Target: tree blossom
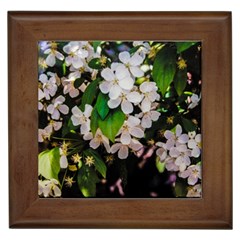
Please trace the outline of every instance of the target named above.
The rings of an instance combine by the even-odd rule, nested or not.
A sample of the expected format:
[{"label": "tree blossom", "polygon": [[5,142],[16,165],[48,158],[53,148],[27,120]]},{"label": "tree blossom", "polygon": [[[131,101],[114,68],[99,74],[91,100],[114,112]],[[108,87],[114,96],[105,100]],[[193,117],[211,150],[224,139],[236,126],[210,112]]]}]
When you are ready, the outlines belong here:
[{"label": "tree blossom", "polygon": [[183,145],[179,145],[176,147],[172,147],[169,152],[170,157],[175,158],[175,163],[179,168],[180,172],[183,172],[186,168],[188,166],[191,164],[190,155],[191,157],[191,152],[187,147],[185,144]]},{"label": "tree blossom", "polygon": [[64,58],[64,56],[58,51],[57,50],[57,43],[53,42],[51,43],[50,44],[50,48],[46,49],[44,52],[44,54],[48,54],[47,58],[46,59],[46,64],[51,67],[53,67],[56,63],[56,58],[62,61]]},{"label": "tree blossom", "polygon": [[61,195],[61,191],[59,187],[59,182],[55,179],[51,179],[49,180],[43,180],[45,181],[38,180],[38,194],[39,196],[50,197],[60,197]]},{"label": "tree blossom", "polygon": [[68,78],[70,79],[63,78],[62,81],[62,83],[64,87],[63,89],[63,93],[65,94],[69,93],[69,96],[72,98],[74,98],[78,96],[79,94],[79,90],[76,88],[74,86],[75,79],[73,78]]},{"label": "tree blossom", "polygon": [[201,150],[201,134],[197,134],[197,136],[195,131],[193,132],[189,132],[188,134],[190,139],[189,139],[188,143],[188,147],[193,150],[191,152],[192,157],[195,157],[196,158],[200,156]]},{"label": "tree blossom", "polygon": [[38,142],[44,142],[46,140],[50,140],[50,136],[51,136],[53,129],[52,131],[52,126],[49,125],[43,129],[38,129]]},{"label": "tree blossom", "polygon": [[131,73],[134,77],[141,77],[145,74],[144,73],[140,68],[140,64],[141,65],[144,59],[137,53],[133,54],[133,56],[130,56],[130,53],[126,51],[119,53],[119,59],[124,65]]},{"label": "tree blossom", "polygon": [[166,144],[161,142],[156,142],[156,146],[160,147],[156,150],[157,157],[158,155],[159,157],[161,162],[162,162],[167,158],[168,154],[166,146]]},{"label": "tree blossom", "polygon": [[193,165],[189,166],[185,171],[179,173],[179,177],[186,178],[188,178],[188,184],[191,185],[195,185],[197,183],[198,179],[201,179],[201,166],[199,165]]},{"label": "tree blossom", "polygon": [[106,94],[108,93],[110,99],[116,99],[119,97],[123,90],[129,90],[133,89],[134,81],[131,77],[128,71],[125,67],[120,65],[114,70],[114,66],[112,63],[111,68],[106,68],[102,70],[101,75],[101,76],[106,80],[101,83],[100,83],[99,87],[102,93]]},{"label": "tree blossom", "polygon": [[138,47],[139,45],[138,51],[137,49],[137,54],[138,52],[140,56],[144,59],[147,53],[148,54],[150,52],[151,48],[148,42],[138,41],[134,41],[133,44],[134,47]]},{"label": "tree blossom", "polygon": [[120,138],[120,142],[123,144],[127,145],[131,143],[132,137],[132,136],[140,139],[144,137],[144,132],[140,127],[140,119],[137,118],[133,116],[129,116],[127,120],[128,121],[125,121],[121,129],[120,130],[119,134],[121,134]]},{"label": "tree blossom", "polygon": [[47,112],[51,114],[52,119],[58,120],[60,117],[60,111],[63,114],[68,114],[69,110],[69,107],[66,105],[62,103],[65,101],[65,97],[64,97],[60,95],[61,96],[59,96],[51,102],[53,103],[49,105],[48,104],[47,111]]},{"label": "tree blossom", "polygon": [[141,102],[142,98],[142,97],[139,92],[135,91],[132,91],[122,90],[121,94],[115,99],[110,99],[108,102],[108,104],[109,108],[114,109],[118,107],[121,103],[121,107],[122,111],[126,114],[129,114],[133,112],[134,108],[133,109],[133,104],[136,105]]},{"label": "tree blossom", "polygon": [[52,127],[52,132],[53,130],[58,131],[60,128],[61,130],[62,124],[62,123],[63,122],[59,121],[50,120],[49,125],[47,125]]},{"label": "tree blossom", "polygon": [[87,104],[86,103],[84,112],[83,112],[76,106],[72,108],[72,112],[73,114],[71,118],[73,125],[76,126],[81,125],[80,130],[83,135],[89,132],[90,130],[90,121],[89,117],[91,116],[92,109],[93,109],[91,105]]},{"label": "tree blossom", "polygon": [[42,102],[41,101],[45,96],[45,95],[41,89],[39,87],[38,89],[38,110],[43,110],[44,106]]},{"label": "tree blossom", "polygon": [[150,111],[151,107],[151,104],[157,100],[157,102],[160,98],[160,96],[157,92],[158,89],[155,82],[143,82],[140,86],[140,90],[144,96],[141,104],[141,108],[143,112],[147,112]]},{"label": "tree blossom", "polygon": [[197,185],[189,187],[188,192],[186,196],[187,197],[201,197],[202,187],[201,189],[201,184],[197,184]]},{"label": "tree blossom", "polygon": [[178,124],[176,127],[176,133],[171,132],[173,131],[166,130],[164,133],[164,135],[167,140],[166,145],[168,150],[169,150],[176,145],[184,144],[188,142],[189,138],[187,134],[182,134],[182,129],[181,125]]},{"label": "tree blossom", "polygon": [[67,152],[67,150],[63,148],[59,148],[60,156],[60,167],[64,169],[68,167]]},{"label": "tree blossom", "polygon": [[151,128],[152,124],[153,121],[157,121],[159,118],[161,114],[161,113],[152,109],[153,110],[149,109],[151,110],[145,112],[143,111],[135,116],[138,116],[136,117],[142,118],[141,122],[141,126],[144,128]]},{"label": "tree blossom", "polygon": [[192,94],[192,96],[190,98],[190,102],[191,102],[188,107],[190,109],[191,109],[195,108],[198,104],[201,98],[201,96],[199,96],[196,94]]},{"label": "tree blossom", "polygon": [[[48,80],[48,76],[46,74],[42,74],[39,76],[39,80],[42,84],[42,86],[44,97],[47,99],[45,100],[50,100],[50,96],[52,97],[56,94],[58,86],[57,88],[57,84],[56,79],[53,73],[49,79]],[[42,93],[40,92],[37,93],[41,95],[41,96],[37,96],[42,98]],[[50,74],[49,72],[48,74]]]},{"label": "tree blossom", "polygon": [[[110,151],[113,154],[117,152],[118,150],[118,157],[121,159],[126,159],[128,156],[129,152],[129,148],[133,150],[133,151],[137,151],[141,149],[143,146],[139,141],[135,139],[131,139],[130,144],[123,144],[120,142],[118,142],[112,145]],[[118,141],[121,139],[116,139],[116,141]]]},{"label": "tree blossom", "polygon": [[104,136],[99,128],[98,128],[96,132],[94,137],[92,139],[89,144],[91,148],[96,149],[102,144],[103,144],[107,152],[109,153],[110,151],[109,139],[105,136]]}]

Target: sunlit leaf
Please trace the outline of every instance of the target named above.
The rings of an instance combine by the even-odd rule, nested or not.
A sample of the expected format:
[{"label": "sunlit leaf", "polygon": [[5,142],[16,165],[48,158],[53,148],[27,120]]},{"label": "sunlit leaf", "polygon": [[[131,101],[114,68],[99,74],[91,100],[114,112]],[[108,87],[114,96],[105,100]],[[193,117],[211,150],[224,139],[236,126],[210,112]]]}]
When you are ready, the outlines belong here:
[{"label": "sunlit leaf", "polygon": [[38,172],[39,176],[41,174],[44,178],[48,179],[52,179],[53,178],[58,180],[58,175],[60,171],[60,157],[59,148],[57,147],[50,150],[46,150],[38,155]]},{"label": "sunlit leaf", "polygon": [[178,54],[186,50],[196,44],[198,42],[176,42],[177,50],[177,52]]},{"label": "sunlit leaf", "polygon": [[102,120],[104,120],[109,112],[109,108],[107,103],[109,99],[108,95],[104,94],[101,92],[100,92],[97,99],[96,106],[98,113]]}]

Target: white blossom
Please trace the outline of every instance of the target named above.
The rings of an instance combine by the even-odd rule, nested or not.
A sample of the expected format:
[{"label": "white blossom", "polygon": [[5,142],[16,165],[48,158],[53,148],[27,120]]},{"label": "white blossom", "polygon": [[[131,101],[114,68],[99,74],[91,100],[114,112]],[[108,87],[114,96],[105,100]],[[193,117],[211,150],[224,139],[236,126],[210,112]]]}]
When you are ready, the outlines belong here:
[{"label": "white blossom", "polygon": [[195,130],[194,132],[190,132],[188,133],[189,137],[190,138],[188,142],[188,147],[193,150],[191,150],[191,156],[196,158],[200,156],[201,152],[201,134],[197,134],[197,136]]},{"label": "white blossom", "polygon": [[119,97],[123,90],[129,90],[133,89],[134,81],[131,77],[128,71],[124,66],[120,65],[118,65],[116,69],[114,69],[114,65],[112,63],[111,68],[106,68],[102,70],[101,75],[104,79],[105,80],[101,83],[100,83],[99,87],[102,93],[106,94],[108,93],[110,99],[116,99]]},{"label": "white blossom", "polygon": [[54,42],[50,44],[50,48],[46,49],[43,53],[48,55],[46,59],[46,64],[51,67],[53,67],[56,63],[56,58],[62,61],[64,58],[64,56],[58,51],[57,50],[57,43],[54,43]]},{"label": "white blossom", "polygon": [[72,108],[72,112],[73,114],[71,118],[73,125],[76,126],[81,125],[80,130],[83,135],[89,132],[90,130],[90,121],[89,117],[91,116],[92,109],[93,109],[91,105],[87,104],[86,103],[84,112],[83,112],[76,106]]},{"label": "white blossom", "polygon": [[201,185],[202,184],[196,184],[195,186],[191,187],[189,187],[188,192],[186,196],[187,197],[201,197],[202,190]]},{"label": "white blossom", "polygon": [[191,109],[195,108],[198,104],[201,98],[201,96],[199,96],[196,94],[192,94],[192,96],[190,98],[190,102],[191,102],[188,107],[190,109]]},{"label": "white blossom", "polygon": [[182,134],[182,129],[181,125],[178,124],[176,127],[176,133],[171,132],[173,131],[166,130],[164,133],[164,135],[167,140],[166,145],[167,145],[167,149],[169,150],[176,145],[184,144],[188,142],[189,138],[187,134]]},{"label": "white blossom", "polygon": [[140,86],[140,90],[144,96],[142,101],[141,104],[141,108],[143,112],[147,112],[150,111],[151,107],[151,104],[157,100],[157,102],[160,98],[160,96],[157,92],[158,89],[155,82],[143,82]]},{"label": "white blossom", "polygon": [[52,126],[49,125],[47,126],[43,129],[38,129],[38,142],[44,142],[46,140],[50,140],[50,136],[51,136],[53,129],[52,131]]},{"label": "white blossom", "polygon": [[[118,150],[118,157],[121,159],[125,159],[127,158],[129,153],[129,149],[132,149],[133,151],[137,151],[141,149],[143,146],[139,141],[135,139],[131,139],[131,140],[130,144],[122,144],[121,142],[117,142],[111,146],[110,152],[113,154],[117,152]],[[119,141],[119,139],[116,139],[116,141]]]},{"label": "white blossom", "polygon": [[144,73],[140,68],[140,64],[141,65],[144,59],[137,53],[133,54],[133,56],[130,56],[130,53],[126,51],[119,53],[119,59],[124,65],[131,73],[134,77],[141,77],[145,74]]},{"label": "white blossom", "polygon": [[145,58],[146,54],[149,54],[151,49],[151,48],[148,42],[138,41],[134,41],[133,44],[134,47],[140,46],[137,51],[142,58]]},{"label": "white blossom", "polygon": [[60,148],[59,147],[60,157],[60,167],[64,169],[68,167],[67,152],[67,150]]},{"label": "white blossom", "polygon": [[131,143],[132,137],[134,137],[139,138],[139,139],[144,137],[144,132],[140,127],[140,120],[137,118],[133,116],[129,116],[127,120],[128,121],[125,121],[119,133],[121,134],[120,138],[120,142],[123,144],[127,145]]},{"label": "white blossom", "polygon": [[69,93],[69,96],[72,98],[74,98],[78,96],[79,94],[79,90],[76,88],[75,88],[74,84],[75,80],[74,78],[70,78],[68,79],[64,78],[63,77],[62,82],[64,88],[63,89],[63,93],[65,94]]},{"label": "white blossom", "polygon": [[201,179],[201,166],[199,165],[193,165],[189,166],[185,171],[179,173],[179,176],[183,178],[187,178],[189,186],[190,185],[195,185],[197,183],[198,179]]},{"label": "white blossom", "polygon": [[61,191],[59,187],[59,182],[55,179],[52,179],[48,180],[42,180],[44,181],[38,180],[38,194],[39,196],[50,197],[60,197],[61,195]]},{"label": "white blossom", "polygon": [[59,96],[51,102],[53,103],[49,105],[48,104],[47,111],[50,115],[51,114],[52,119],[58,120],[60,117],[60,112],[65,115],[68,114],[69,110],[69,107],[66,105],[62,103],[65,101],[65,97],[64,97],[60,95],[61,96]]},{"label": "white blossom", "polygon": [[[38,93],[38,98],[43,98],[43,97],[42,93],[43,91],[44,97],[47,99],[45,100],[50,100],[50,96],[52,97],[56,94],[57,90],[57,82],[55,77],[53,74],[48,80],[48,76],[46,74],[42,74],[39,76],[39,80],[42,84],[42,92],[41,91],[39,92]],[[49,72],[48,74],[50,74]]]},{"label": "white blossom", "polygon": [[91,148],[96,149],[102,144],[103,144],[107,152],[109,153],[110,151],[109,139],[105,136],[104,136],[99,128],[98,128],[96,132],[94,137],[92,139],[89,144]]},{"label": "white blossom", "polygon": [[108,104],[109,108],[114,109],[118,107],[120,104],[122,110],[125,114],[129,114],[133,112],[134,109],[133,104],[136,105],[141,102],[142,97],[139,92],[135,91],[131,91],[123,90],[122,91],[119,96],[115,99],[109,99]]}]

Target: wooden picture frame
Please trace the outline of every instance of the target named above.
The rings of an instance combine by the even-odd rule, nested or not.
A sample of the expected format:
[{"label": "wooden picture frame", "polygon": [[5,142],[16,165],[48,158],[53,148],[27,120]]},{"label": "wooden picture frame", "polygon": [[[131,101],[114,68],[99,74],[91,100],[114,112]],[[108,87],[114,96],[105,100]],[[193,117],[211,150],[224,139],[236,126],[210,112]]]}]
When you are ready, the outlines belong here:
[{"label": "wooden picture frame", "polygon": [[[232,229],[232,149],[231,66],[231,12],[100,12],[8,12],[9,86],[9,168],[10,228],[191,228]],[[37,161],[38,149],[37,135],[38,125],[37,94],[37,70],[37,44],[38,40],[175,40],[195,40],[202,41],[202,109],[203,161],[203,198],[189,199],[101,199],[96,198],[88,199],[39,199],[38,194],[37,178],[38,172],[38,165]]]}]

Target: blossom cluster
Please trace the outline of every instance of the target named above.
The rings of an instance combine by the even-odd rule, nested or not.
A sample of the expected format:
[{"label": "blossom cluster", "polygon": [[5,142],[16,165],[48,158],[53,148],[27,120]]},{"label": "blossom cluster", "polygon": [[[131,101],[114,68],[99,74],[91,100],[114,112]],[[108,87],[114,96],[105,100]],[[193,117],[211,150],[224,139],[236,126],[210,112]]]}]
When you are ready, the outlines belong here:
[{"label": "blossom cluster", "polygon": [[[152,80],[151,75],[153,65],[147,61],[156,55],[156,47],[152,47],[150,42],[135,41],[132,45],[137,50],[132,53],[126,50],[118,52],[115,61],[106,55],[100,45],[95,48],[92,42],[84,41],[57,42],[43,41],[38,44],[40,53],[39,60],[38,109],[41,117],[43,115],[45,120],[38,132],[38,140],[40,144],[48,144],[54,141],[54,136],[60,136],[64,140],[63,130],[70,124],[72,127],[71,131],[79,135],[87,148],[102,151],[109,155],[115,155],[120,159],[126,159],[132,154],[136,154],[146,148],[145,134],[162,116],[161,101],[165,96],[160,93],[158,85]],[[179,178],[186,179],[189,186],[187,197],[201,197],[201,160],[193,164],[193,160],[199,158],[201,154],[201,134],[194,131],[183,133],[182,125],[178,124],[173,128],[164,131],[164,141],[156,141],[155,154],[160,162],[164,164],[167,171],[176,173]],[[93,122],[93,113],[96,106],[96,101],[88,102],[81,106],[81,100],[87,90],[95,81],[98,91],[107,99],[105,108],[112,113],[119,111],[124,114],[124,120],[114,136],[114,141],[104,133],[104,129],[99,126],[94,130],[92,126]],[[61,185],[57,179],[39,179],[39,195],[46,197],[50,196],[55,197],[61,196]],[[64,143],[59,145],[59,164],[61,169],[66,169],[70,167],[70,163],[79,164],[81,157],[76,160],[70,150],[69,145]],[[198,106],[201,96],[193,93],[185,99],[188,111]],[[91,156],[86,156],[85,164],[90,167],[95,164]],[[74,182],[72,178],[67,177],[67,183],[70,187]],[[96,60],[98,61],[96,67],[91,64]],[[62,74],[55,70],[61,68]],[[81,154],[81,150],[77,154]]]}]

